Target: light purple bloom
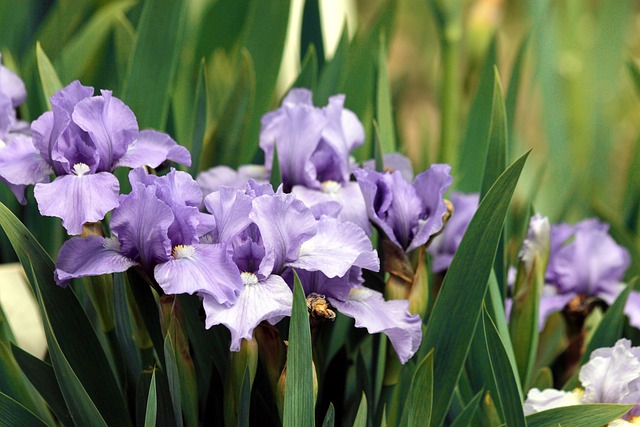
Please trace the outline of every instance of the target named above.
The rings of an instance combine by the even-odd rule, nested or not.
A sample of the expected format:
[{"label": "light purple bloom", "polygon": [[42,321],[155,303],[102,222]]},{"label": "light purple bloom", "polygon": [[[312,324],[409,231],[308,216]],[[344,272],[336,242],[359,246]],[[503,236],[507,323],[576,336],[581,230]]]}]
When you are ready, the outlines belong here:
[{"label": "light purple bloom", "polygon": [[426,171],[418,175],[412,183],[406,181],[400,171],[379,173],[369,169],[363,169],[354,171],[365,200],[369,219],[384,232],[388,239],[407,253],[427,243],[430,237],[439,232],[443,226],[443,217],[447,211],[444,195],[453,181],[450,172],[451,166],[444,164],[434,164]]},{"label": "light purple bloom", "polygon": [[448,269],[450,264],[471,220],[477,209],[479,202],[479,193],[474,193],[466,194],[458,192],[452,192],[450,200],[454,208],[453,212],[441,234],[435,237],[427,249],[432,258],[431,268],[434,273],[438,273],[443,272]]},{"label": "light purple bloom", "polygon": [[25,101],[26,97],[26,91],[25,86],[21,79],[17,75],[1,64],[2,58],[0,54],[0,140],[3,140],[9,132],[14,131],[19,124],[17,121],[15,109]]},{"label": "light purple bloom", "polygon": [[258,182],[268,182],[268,176],[264,165],[255,165],[249,164],[240,166],[237,171],[227,166],[217,166],[209,169],[198,174],[196,180],[200,186],[205,196],[218,190],[223,186],[236,188],[240,189],[245,188],[251,178]]},{"label": "light purple bloom", "polygon": [[636,405],[620,420],[633,420],[640,415],[640,347],[631,347],[631,342],[626,339],[619,339],[613,347],[597,349],[591,353],[589,362],[582,366],[579,373],[579,378],[583,388],[569,392],[552,389],[547,389],[541,392],[537,389],[530,390],[524,405],[525,415],[549,409],[578,404],[606,403]]},{"label": "light purple bloom", "polygon": [[[414,180],[414,175],[413,168],[409,158],[399,152],[383,153],[383,164],[384,170],[393,172],[394,171],[400,171],[405,180],[409,182]],[[375,159],[371,159],[363,162],[362,168],[375,170]]]},{"label": "light purple bloom", "polygon": [[[0,163],[13,164],[14,168],[30,171],[30,176],[17,176],[7,168],[0,167],[0,177],[12,184],[21,185],[36,184],[34,192],[41,215],[60,217],[69,234],[80,234],[84,223],[102,220],[107,212],[118,206],[119,184],[112,171],[121,166],[134,168],[141,166],[157,167],[167,159],[187,165],[191,163],[189,152],[165,134],[151,130],[139,131],[134,113],[120,100],[112,96],[110,91],[103,90],[99,96],[93,96],[94,88],[82,86],[77,80],[51,96],[52,111],[46,112],[32,123],[33,142],[23,140],[0,152]],[[49,184],[49,175],[53,172],[57,177]]]},{"label": "light purple bloom", "polygon": [[[545,284],[540,302],[540,322],[541,328],[550,314],[561,310],[574,298],[579,295],[604,300],[607,304],[611,305],[626,286],[622,281],[623,276],[630,264],[630,256],[627,250],[615,242],[608,233],[608,225],[595,219],[588,219],[574,225],[562,224],[553,225],[551,229],[549,261],[545,277]],[[640,301],[633,291],[625,310],[633,325],[640,326],[640,306],[635,304]]]},{"label": "light purple bloom", "polygon": [[285,98],[280,108],[263,116],[260,138],[260,147],[265,151],[265,166],[270,173],[276,148],[285,191],[291,191],[310,208],[330,201],[342,207],[337,215],[340,220],[354,222],[368,233],[370,229],[363,198],[359,186],[350,180],[352,165],[349,155],[352,150],[364,143],[364,128],[354,113],[344,107],[344,95],[332,96],[325,108],[318,108],[313,105],[311,92],[306,89],[292,89]]}]

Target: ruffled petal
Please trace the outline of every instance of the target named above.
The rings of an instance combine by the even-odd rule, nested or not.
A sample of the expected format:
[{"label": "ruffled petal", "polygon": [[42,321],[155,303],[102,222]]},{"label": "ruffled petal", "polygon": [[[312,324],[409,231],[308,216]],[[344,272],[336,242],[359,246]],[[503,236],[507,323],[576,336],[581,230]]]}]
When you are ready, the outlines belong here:
[{"label": "ruffled petal", "polygon": [[52,183],[40,183],[35,186],[34,193],[41,214],[45,216],[53,216],[63,219],[63,225],[69,234],[77,235],[82,233],[82,225],[87,222],[96,222],[102,220],[106,213],[118,206],[119,183],[116,177],[110,173],[104,172],[96,174],[87,174],[79,176],[73,175],[58,176]]},{"label": "ruffled petal", "polygon": [[272,274],[264,281],[253,284],[245,285],[240,294],[236,303],[228,307],[217,302],[215,298],[206,293],[201,294],[206,315],[206,327],[209,328],[214,325],[223,324],[231,331],[231,351],[239,351],[242,339],[251,339],[254,328],[263,321],[274,323],[283,317],[291,315],[292,297],[292,291],[282,278]]},{"label": "ruffled petal", "polygon": [[75,237],[65,242],[58,253],[56,264],[55,279],[58,285],[65,286],[70,279],[89,276],[94,276],[125,271],[136,264],[136,262],[125,256],[120,252],[120,248],[117,240],[94,236],[90,236],[85,238]]},{"label": "ruffled petal", "polygon": [[417,229],[413,231],[413,237],[407,251],[410,251],[426,244],[430,237],[440,231],[443,226],[443,216],[447,211],[447,207],[444,200],[444,196],[454,180],[450,174],[451,166],[444,164],[436,164],[431,166],[428,170],[418,175],[412,185],[422,202],[423,210],[419,221]]},{"label": "ruffled petal", "polygon": [[191,158],[190,154],[186,148],[179,145],[167,134],[151,130],[144,130],[137,134],[135,138],[124,154],[118,161],[114,167],[124,166],[134,168],[145,166],[156,168],[166,160],[170,160],[187,166],[191,166]]},{"label": "ruffled petal", "polygon": [[264,165],[243,165],[239,167],[237,171],[227,166],[223,166],[214,167],[202,172],[197,176],[196,181],[200,186],[205,196],[213,192],[218,190],[223,186],[231,187],[240,189],[244,188],[250,179],[254,179],[263,182],[268,179]]},{"label": "ruffled petal", "polygon": [[377,251],[373,250],[371,242],[362,229],[354,224],[340,221],[333,218],[323,217],[318,223],[317,234],[301,244],[297,259],[286,264],[290,267],[311,271],[321,271],[328,277],[343,277],[351,267],[355,266],[371,270],[378,271],[380,266]]},{"label": "ruffled petal", "polygon": [[415,354],[422,340],[422,322],[419,316],[410,314],[408,310],[409,304],[407,300],[397,300],[385,301],[381,293],[372,290],[364,287],[352,288],[348,300],[342,301],[332,298],[328,299],[341,313],[354,318],[356,327],[365,327],[370,334],[381,332],[386,334],[394,348],[400,360],[404,364]]},{"label": "ruffled petal", "polygon": [[[3,65],[0,65],[0,94],[3,94],[11,100],[13,109],[23,103],[26,99],[27,94],[25,86],[21,78]],[[0,63],[1,61],[1,54],[0,56]]]},{"label": "ruffled petal", "polygon": [[83,130],[89,134],[99,154],[98,171],[112,171],[115,162],[123,156],[138,130],[137,120],[133,112],[120,99],[113,97],[111,91],[101,90],[102,95],[85,99],[77,103],[72,114],[73,121]]},{"label": "ruffled petal", "polygon": [[341,185],[337,184],[337,189],[329,188],[325,191],[322,191],[302,186],[294,186],[291,191],[304,203],[312,209],[319,204],[333,201],[338,203],[341,207],[337,217],[342,221],[352,222],[360,227],[369,235],[371,232],[367,210],[360,186],[355,182],[346,182]]},{"label": "ruffled petal", "polygon": [[231,187],[221,187],[219,190],[210,194],[205,198],[204,203],[208,211],[212,214],[215,219],[216,224],[214,242],[224,242],[229,240],[248,226],[251,222],[249,215],[252,209],[252,199],[242,191]]},{"label": "ruffled petal", "polygon": [[261,235],[266,253],[260,264],[260,273],[266,277],[272,273],[279,274],[285,263],[294,261],[298,258],[299,250],[303,242],[315,235],[317,222],[310,211],[301,201],[296,199],[294,195],[288,194],[277,194],[272,196],[268,195],[261,196],[254,199],[251,213],[249,215],[250,219],[257,225]]},{"label": "ruffled petal", "polygon": [[198,207],[202,204],[203,198],[202,190],[189,173],[172,169],[167,175],[154,179],[152,183],[156,188],[156,193],[158,197],[170,206],[183,205]]},{"label": "ruffled petal", "polygon": [[243,284],[238,269],[228,255],[226,245],[208,244],[195,244],[187,246],[178,246],[173,249],[173,257],[166,262],[157,265],[154,270],[154,276],[158,283],[167,294],[194,293],[202,293],[214,298],[217,304],[227,305],[236,301],[238,295],[242,289]]},{"label": "ruffled petal", "polygon": [[53,172],[50,166],[40,155],[40,154],[33,145],[31,137],[20,135],[9,139],[3,147],[0,142],[0,176],[10,183],[17,185],[27,185],[49,181],[49,175]]},{"label": "ruffled petal", "polygon": [[150,272],[156,264],[164,262],[170,259],[172,246],[168,234],[168,228],[174,221],[174,215],[170,207],[165,203],[157,198],[154,187],[147,187],[139,183],[134,185],[131,194],[120,196],[120,205],[112,214],[110,225],[113,233],[117,236],[122,248],[122,253],[133,259],[140,259],[142,266]]},{"label": "ruffled petal", "polygon": [[[413,167],[409,158],[402,154],[397,152],[392,152],[383,154],[383,165],[385,170],[396,171],[396,170],[400,171],[404,179],[408,182],[413,182],[414,176]],[[375,159],[364,161],[362,167],[375,170]]]},{"label": "ruffled petal", "polygon": [[547,389],[541,391],[535,387],[528,392],[526,400],[524,403],[524,414],[527,415],[551,409],[568,406],[577,405],[582,403],[581,396],[578,392],[572,391],[571,392],[553,389]]}]

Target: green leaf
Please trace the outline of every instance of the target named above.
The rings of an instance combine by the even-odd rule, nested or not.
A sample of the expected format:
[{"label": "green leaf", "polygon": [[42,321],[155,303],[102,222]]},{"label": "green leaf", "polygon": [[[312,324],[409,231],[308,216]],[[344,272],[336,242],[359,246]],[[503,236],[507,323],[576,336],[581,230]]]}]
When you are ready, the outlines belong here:
[{"label": "green leaf", "polygon": [[[168,385],[172,404],[175,416],[175,425],[181,427],[183,418],[182,407],[181,383],[178,363],[176,360],[176,350],[170,334],[167,334],[164,341],[164,348]],[[155,389],[155,379],[152,380]],[[197,414],[191,413],[192,417]]]},{"label": "green leaf", "polygon": [[243,427],[249,427],[250,416],[251,388],[251,376],[249,372],[249,369],[248,365],[245,369],[242,381],[241,389],[239,395],[238,422],[238,426]]},{"label": "green leaf", "polygon": [[258,141],[261,116],[271,108],[275,90],[285,43],[290,10],[290,0],[281,0],[276,2],[253,1],[250,6],[249,15],[245,28],[244,45],[249,53],[254,65],[255,79],[255,105],[247,125],[246,133],[248,141]]},{"label": "green leaf", "polygon": [[503,92],[497,67],[494,70],[493,93],[490,125],[489,129],[485,164],[481,190],[481,194],[483,197],[506,167],[507,163],[507,145],[508,133],[506,125],[507,124]]},{"label": "green leaf", "polygon": [[367,413],[368,411],[367,406],[367,402],[366,397],[363,391],[359,407],[354,421],[353,423],[353,427],[367,427]]},{"label": "green leaf", "polygon": [[[431,423],[439,426],[443,421],[451,402],[454,389],[462,370],[481,311],[482,305],[506,213],[527,155],[525,154],[508,168],[498,179],[481,202],[461,242],[453,259],[433,308],[422,344],[426,348],[434,348],[434,402]],[[460,292],[459,283],[465,283],[465,292]]]},{"label": "green leaf", "polygon": [[45,402],[21,370],[9,347],[10,343],[0,341],[0,391],[4,393],[38,416],[39,418],[52,424],[53,420],[46,406]]},{"label": "green leaf", "polygon": [[[104,352],[87,316],[71,288],[63,289],[56,285],[53,278],[54,264],[31,234],[5,206],[0,204],[0,223],[12,244],[23,266],[32,289],[38,298],[54,370],[57,378],[65,378],[60,381],[60,386],[72,416],[88,420],[100,419],[100,414],[108,424],[125,426],[130,424],[123,398]],[[99,410],[97,419],[94,410],[97,406]]]},{"label": "green leaf", "polygon": [[521,389],[516,371],[509,360],[504,344],[498,333],[497,329],[489,316],[486,310],[484,310],[482,319],[484,332],[486,339],[486,351],[489,355],[489,359],[497,392],[494,398],[497,402],[502,414],[503,420],[508,426],[526,426],[523,410],[522,402]]},{"label": "green leaf", "polygon": [[314,91],[317,85],[318,63],[318,57],[314,45],[310,45],[302,61],[301,70],[298,76],[292,86],[292,88],[299,88],[303,87]]},{"label": "green leaf", "polygon": [[114,45],[115,67],[120,84],[119,87],[122,87],[127,74],[128,62],[131,54],[135,39],[135,30],[130,22],[124,14],[118,14],[116,20],[113,24],[114,38]]},{"label": "green leaf", "polygon": [[247,140],[247,129],[254,106],[255,96],[256,78],[251,57],[247,50],[242,50],[242,55],[236,81],[220,116],[216,118],[216,128],[210,139],[205,146],[203,158],[200,162],[204,169],[219,164],[223,164],[233,167],[250,162],[256,147],[252,144],[243,144]]},{"label": "green leaf", "polygon": [[487,52],[480,78],[480,82],[469,111],[465,133],[460,147],[459,174],[457,181],[457,187],[460,191],[469,192],[479,192],[485,164],[481,161],[485,158],[487,139],[484,138],[489,135],[489,128],[492,123],[490,101],[494,85],[494,67],[497,61],[496,54],[496,42],[494,38]]},{"label": "green leaf", "polygon": [[317,90],[313,94],[314,103],[317,105],[324,105],[328,102],[328,98],[332,95],[338,92],[339,88],[342,84],[343,74],[349,43],[348,31],[345,24],[342,30],[341,36],[333,57],[330,61],[326,62],[320,73]]},{"label": "green leaf", "polygon": [[65,426],[72,426],[73,422],[69,413],[52,366],[14,345],[12,345],[12,351],[15,358],[23,373],[38,391],[58,420]]},{"label": "green leaf", "polygon": [[158,305],[152,289],[134,270],[128,270],[127,275],[130,286],[129,287],[134,299],[152,342],[159,362],[161,367],[165,367],[164,346],[164,341],[160,323]]},{"label": "green leaf", "polygon": [[21,427],[28,426],[32,427],[47,426],[43,421],[21,404],[4,393],[0,392],[0,418],[4,427]]},{"label": "green leaf", "polygon": [[430,420],[433,402],[433,382],[434,378],[433,365],[433,350],[431,350],[420,363],[417,368],[413,378],[407,402],[407,406],[404,408],[402,420],[400,426],[413,426],[424,425],[428,426],[429,424],[425,424],[426,420]]},{"label": "green leaf", "polygon": [[167,0],[145,0],[141,16],[136,31],[135,41],[122,91],[122,99],[132,110],[136,115],[140,128],[164,129],[169,106],[170,96],[173,87],[175,71],[179,61],[182,44],[182,35],[186,17],[186,3]]},{"label": "green leaf", "polygon": [[278,188],[283,181],[281,172],[278,152],[277,148],[277,144],[274,144],[273,149],[273,156],[270,174],[270,183],[274,189],[274,190]]},{"label": "green leaf", "polygon": [[334,407],[332,403],[330,403],[323,422],[322,427],[334,427],[335,421],[335,411]]},{"label": "green leaf", "polygon": [[63,87],[57,74],[54,68],[46,54],[42,49],[39,42],[36,44],[36,55],[41,84],[45,103],[50,110],[51,106],[49,99],[54,93]]},{"label": "green leaf", "polygon": [[516,114],[516,110],[521,80],[521,76],[524,65],[524,59],[528,44],[529,37],[527,33],[523,39],[517,52],[512,69],[505,101],[505,107],[507,122],[506,126],[509,133],[509,140],[507,152],[509,153],[513,152],[515,143],[514,130],[513,132]]},{"label": "green leaf", "polygon": [[144,426],[147,427],[155,427],[157,419],[157,405],[156,382],[156,370],[154,370],[151,380],[148,393],[146,408]]},{"label": "green leaf", "polygon": [[310,329],[305,294],[297,274],[294,271],[294,290],[292,311],[289,334],[289,342],[286,369],[286,380],[283,417],[283,425],[294,427],[315,425],[312,364],[311,343]]},{"label": "green leaf", "polygon": [[532,414],[526,417],[527,427],[544,427],[565,425],[566,426],[595,427],[600,427],[622,416],[632,408],[632,405],[607,404],[589,404],[585,405],[578,405],[556,408]]},{"label": "green leaf", "polygon": [[317,50],[317,63],[320,69],[324,66],[325,54],[321,21],[321,15],[320,11],[319,0],[305,0],[304,5],[302,23],[300,49],[300,58],[302,59],[308,55],[312,45],[314,50]]},{"label": "green leaf", "polygon": [[208,124],[207,98],[208,88],[206,74],[206,64],[203,58],[201,62],[199,71],[195,97],[195,104],[193,110],[193,121],[192,125],[190,150],[192,161],[189,171],[191,175],[195,177],[201,169],[200,166],[206,129]]},{"label": "green leaf", "polygon": [[379,136],[382,148],[382,153],[389,153],[397,151],[396,146],[392,99],[386,61],[387,57],[384,35],[382,35],[380,44],[377,69],[376,112],[376,117],[379,128]]},{"label": "green leaf", "polygon": [[123,14],[133,6],[136,2],[129,0],[108,3],[97,11],[91,18],[65,45],[55,61],[56,67],[60,72],[63,81],[71,81],[86,76],[89,68],[96,66],[97,57],[104,53],[107,41],[112,29]]},{"label": "green leaf", "polygon": [[454,421],[450,427],[467,427],[471,426],[479,405],[481,398],[484,393],[484,390],[480,390],[472,399]]}]

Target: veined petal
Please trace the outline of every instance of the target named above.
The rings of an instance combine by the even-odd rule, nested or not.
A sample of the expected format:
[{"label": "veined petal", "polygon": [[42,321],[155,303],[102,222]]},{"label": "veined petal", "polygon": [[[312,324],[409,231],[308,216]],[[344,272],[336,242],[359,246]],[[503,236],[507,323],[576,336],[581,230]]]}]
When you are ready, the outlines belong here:
[{"label": "veined petal", "polygon": [[252,209],[252,199],[242,191],[231,187],[221,187],[219,190],[210,194],[205,198],[204,203],[207,209],[215,218],[217,239],[218,242],[224,242],[229,240],[234,236],[246,228],[251,222],[249,215]]},{"label": "veined petal", "polygon": [[62,286],[66,285],[70,279],[89,276],[96,276],[109,273],[122,272],[135,265],[136,262],[126,257],[121,253],[117,240],[96,236],[90,236],[85,238],[75,237],[65,242],[59,251],[56,263],[55,278],[57,283]]},{"label": "veined petal", "polygon": [[154,187],[146,187],[138,182],[133,188],[131,193],[120,197],[120,205],[112,214],[110,225],[113,232],[118,237],[124,254],[133,259],[140,259],[143,267],[149,271],[157,264],[169,260],[172,248],[168,233],[168,229],[174,220],[174,215],[170,207],[165,203],[157,198]]},{"label": "veined petal", "polygon": [[237,295],[242,289],[243,283],[238,269],[228,255],[226,245],[210,244],[196,244],[192,245],[181,245],[173,248],[173,256],[166,262],[156,265],[154,273],[157,282],[167,294],[194,293],[200,293],[205,294],[214,299],[218,304],[225,305],[233,303],[237,300]]},{"label": "veined petal", "polygon": [[297,259],[286,264],[290,267],[311,271],[321,271],[328,277],[343,277],[351,267],[355,266],[371,270],[378,271],[380,266],[377,252],[373,250],[371,242],[362,229],[354,224],[327,217],[323,217],[318,223],[317,232],[314,236],[301,244]]},{"label": "veined petal", "polygon": [[242,339],[251,339],[254,328],[264,321],[276,322],[284,316],[290,316],[292,303],[292,291],[281,277],[272,274],[264,281],[245,285],[234,305],[226,306],[217,302],[215,298],[207,293],[201,294],[206,315],[206,327],[209,328],[214,325],[221,324],[225,325],[231,333],[231,351],[239,351]]},{"label": "veined petal", "polygon": [[34,193],[41,215],[58,217],[63,220],[63,225],[69,234],[77,235],[82,233],[82,225],[87,222],[96,222],[102,220],[106,213],[118,206],[118,198],[119,184],[117,178],[110,173],[104,172],[98,174],[68,175],[57,177],[53,182],[36,184]]},{"label": "veined petal", "polygon": [[30,137],[22,135],[18,135],[9,139],[4,146],[0,143],[0,176],[9,182],[16,185],[26,185],[45,182],[49,182],[49,175],[53,172],[48,163],[44,160],[34,146]]},{"label": "veined petal", "polygon": [[186,148],[177,144],[170,136],[164,133],[151,130],[146,130],[139,132],[125,153],[118,161],[114,167],[124,166],[134,168],[142,166],[147,166],[156,168],[167,159],[187,166],[191,166],[191,158],[190,154]]},{"label": "veined petal", "polygon": [[285,263],[297,260],[301,243],[316,234],[316,221],[311,212],[301,201],[296,199],[294,195],[288,194],[276,194],[272,196],[266,195],[258,197],[253,200],[253,206],[249,217],[257,226],[262,237],[266,253],[260,265],[260,273],[267,277],[272,273],[279,274]]},{"label": "veined petal", "polygon": [[89,134],[99,154],[98,170],[111,172],[115,162],[123,156],[138,130],[138,125],[135,116],[129,107],[124,104],[120,99],[113,97],[111,91],[101,90],[102,95],[85,99],[77,103],[72,114],[73,121],[83,130]]},{"label": "veined petal", "polygon": [[413,231],[413,237],[407,251],[410,251],[426,244],[430,237],[440,231],[443,226],[443,216],[447,211],[447,207],[444,200],[444,195],[448,190],[454,180],[450,174],[451,167],[447,164],[434,164],[427,170],[416,177],[412,185],[422,202],[423,209],[417,230]]},{"label": "veined petal", "polygon": [[404,364],[415,354],[421,342],[422,337],[421,320],[418,315],[411,315],[408,310],[409,304],[407,300],[397,300],[385,301],[381,293],[363,287],[352,288],[348,299],[344,301],[332,298],[328,300],[343,314],[355,319],[355,327],[365,327],[370,334],[382,332],[387,335],[400,360]]},{"label": "veined petal", "polygon": [[170,206],[181,205],[185,205],[195,207],[200,207],[203,200],[203,196],[202,191],[198,185],[189,173],[173,169],[167,175],[156,178],[153,182],[156,188],[156,193],[158,197]]}]

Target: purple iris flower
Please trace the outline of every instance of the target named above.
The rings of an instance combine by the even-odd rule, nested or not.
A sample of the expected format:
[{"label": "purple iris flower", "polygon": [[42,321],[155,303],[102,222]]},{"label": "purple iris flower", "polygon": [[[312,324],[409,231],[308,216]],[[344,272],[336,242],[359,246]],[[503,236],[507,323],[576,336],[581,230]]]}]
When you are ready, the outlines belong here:
[{"label": "purple iris flower", "polygon": [[450,200],[454,207],[453,212],[442,233],[434,238],[432,242],[428,247],[428,251],[432,258],[432,262],[431,266],[434,273],[441,273],[448,269],[451,262],[468,226],[476,211],[479,203],[479,193],[474,193],[466,194],[458,192],[452,192]]},{"label": "purple iris flower", "polygon": [[348,153],[365,142],[364,128],[354,113],[344,107],[344,95],[335,95],[330,98],[327,106],[319,109],[312,104],[312,93],[306,89],[292,89],[285,98],[280,108],[263,116],[260,138],[260,147],[265,151],[265,166],[270,173],[276,146],[284,189],[293,192],[310,208],[319,203],[333,202],[340,206],[339,219],[355,223],[369,233],[370,228],[362,195],[359,186],[350,180],[352,162]]},{"label": "purple iris flower", "polygon": [[21,125],[17,122],[15,109],[25,101],[26,97],[26,89],[22,80],[14,73],[2,65],[2,58],[0,54],[0,140],[4,140],[7,134]]},{"label": "purple iris flower", "polygon": [[[134,168],[141,166],[157,167],[167,159],[187,165],[191,163],[190,154],[166,134],[150,130],[140,131],[134,114],[122,101],[112,95],[110,91],[103,90],[99,96],[93,96],[94,90],[75,81],[51,96],[52,110],[41,115],[31,126],[33,141],[31,145],[24,141],[2,152],[2,161],[24,171],[21,175],[13,176],[8,170],[0,169],[0,175],[9,182],[22,185],[36,184],[34,192],[41,215],[60,217],[69,234],[80,234],[84,223],[102,220],[107,212],[118,206],[119,183],[112,171],[121,166]],[[53,182],[48,182],[50,173],[54,173],[56,177]]]},{"label": "purple iris flower", "polygon": [[383,231],[389,240],[407,253],[427,243],[430,237],[439,232],[443,226],[443,217],[447,211],[444,195],[453,181],[450,172],[451,166],[444,164],[434,164],[426,171],[416,176],[412,183],[407,182],[400,171],[388,172],[381,173],[368,169],[355,170],[354,173],[362,190],[366,205],[369,219]]},{"label": "purple iris flower", "polygon": [[[524,405],[525,415],[549,409],[572,405],[598,403],[627,404],[636,405],[619,420],[637,421],[640,414],[640,347],[632,347],[630,341],[626,339],[619,339],[613,347],[597,349],[591,353],[589,362],[582,366],[579,373],[579,378],[583,388],[569,392],[552,389],[541,391],[535,388],[529,391]],[[632,425],[627,423],[621,422],[614,425]]]},{"label": "purple iris flower", "polygon": [[236,170],[224,165],[213,167],[198,174],[196,180],[200,186],[205,196],[213,192],[217,191],[223,186],[241,189],[245,188],[250,179],[263,183],[268,181],[268,176],[265,167],[261,165],[246,164],[248,165],[242,165]]},{"label": "purple iris flower", "polygon": [[223,244],[200,243],[200,236],[208,232],[213,221],[210,215],[200,212],[198,208],[202,202],[202,191],[189,174],[173,170],[164,177],[149,176],[141,169],[135,169],[128,175],[133,188],[130,194],[120,196],[119,205],[113,212],[110,223],[113,238],[92,236],[84,238],[75,237],[65,242],[58,254],[55,273],[56,282],[64,286],[72,278],[98,275],[124,271],[133,266],[137,266],[149,276],[154,278],[164,291],[171,294],[206,291],[222,304],[235,302],[241,285],[236,268],[227,255],[227,247]]},{"label": "purple iris flower", "polygon": [[[608,233],[609,225],[594,219],[588,219],[574,225],[564,223],[551,225],[550,252],[540,304],[540,326],[542,327],[550,314],[562,310],[574,297],[579,296],[600,299],[611,305],[626,286],[622,281],[623,276],[630,264],[630,256],[627,250],[615,242]],[[640,295],[633,291],[625,308],[625,312],[634,326],[640,327]]]},{"label": "purple iris flower", "polygon": [[285,194],[280,190],[274,193],[270,185],[250,181],[245,191],[224,187],[205,198],[205,205],[215,218],[216,228],[209,235],[212,242],[228,240],[230,255],[238,270],[238,276],[244,285],[235,304],[222,304],[204,292],[200,292],[207,317],[206,327],[223,323],[231,332],[231,351],[239,351],[241,339],[250,339],[254,328],[263,321],[274,324],[291,313],[292,295],[291,268],[301,271],[319,271],[338,283],[349,280],[349,272],[353,267],[379,270],[379,259],[364,231],[356,225],[328,217],[316,219],[309,208],[292,194]]},{"label": "purple iris flower", "polygon": [[348,275],[348,281],[343,278],[329,278],[320,271],[311,272],[297,270],[306,295],[314,293],[324,296],[330,304],[343,314],[354,319],[356,327],[365,327],[369,333],[384,333],[388,337],[403,365],[416,353],[422,338],[421,320],[419,316],[409,313],[409,300],[393,300],[385,301],[381,293],[363,286],[361,268],[353,267]]}]

